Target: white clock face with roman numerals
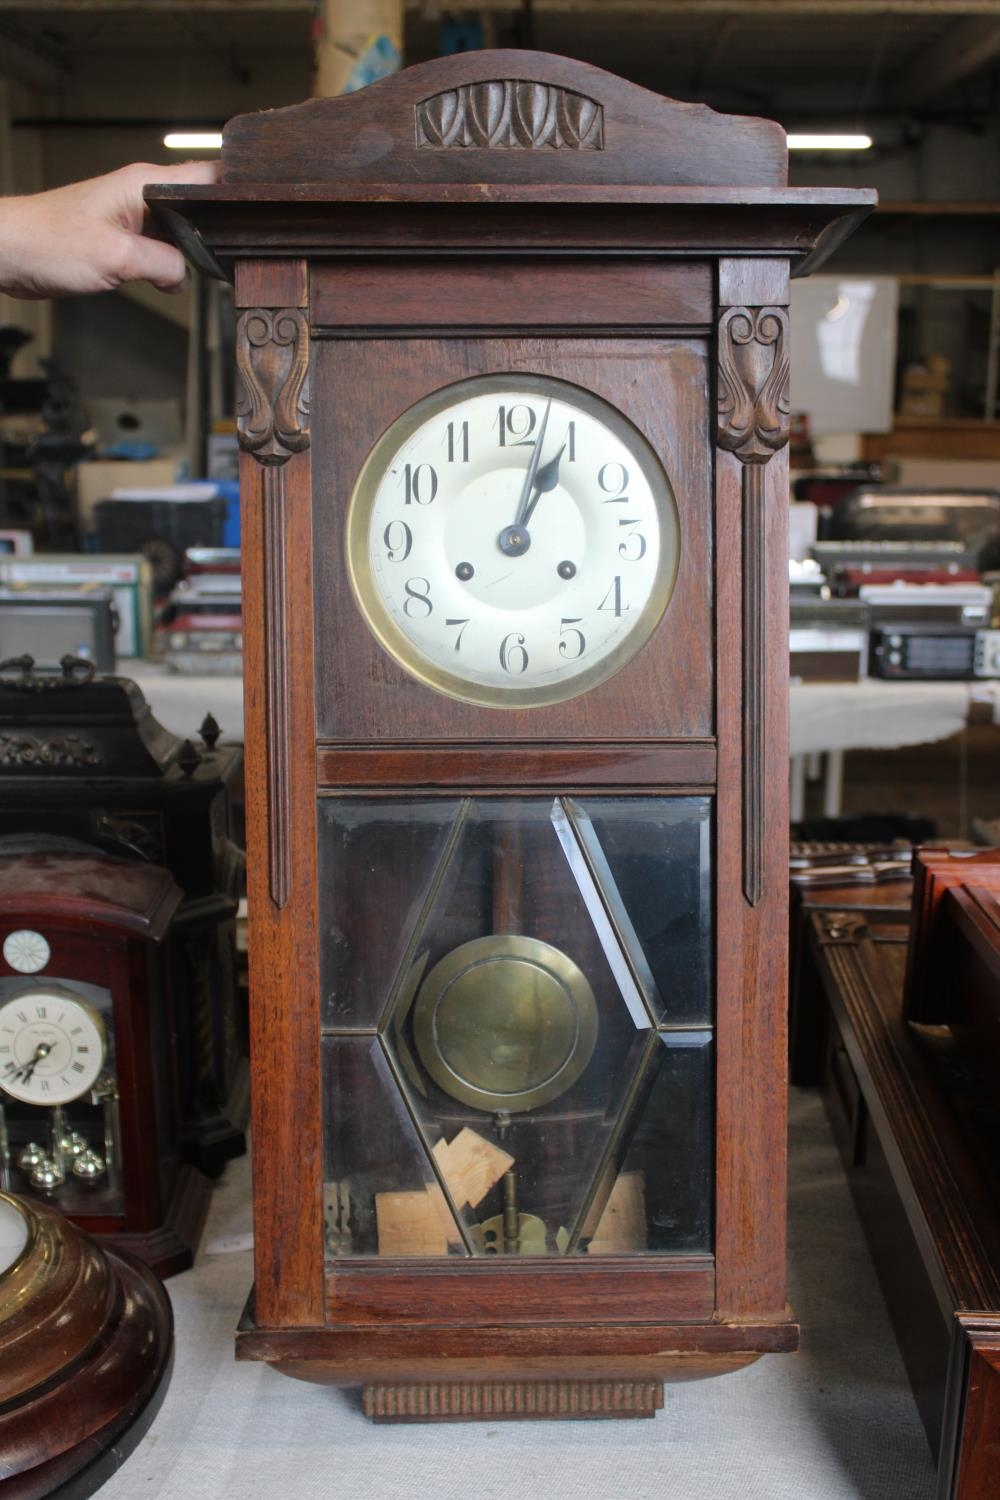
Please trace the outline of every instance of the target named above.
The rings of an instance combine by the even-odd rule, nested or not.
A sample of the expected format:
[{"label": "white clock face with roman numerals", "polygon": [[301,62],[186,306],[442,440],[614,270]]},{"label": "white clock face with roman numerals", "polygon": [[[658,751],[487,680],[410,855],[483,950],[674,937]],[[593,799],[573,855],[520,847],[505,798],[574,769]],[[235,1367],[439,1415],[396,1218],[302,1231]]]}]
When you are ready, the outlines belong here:
[{"label": "white clock face with roman numerals", "polygon": [[50,1106],[67,1104],[92,1089],[102,1070],[106,1054],[106,1034],[98,1012],[68,991],[42,984],[29,987],[0,1005],[0,1089],[19,1102]]},{"label": "white clock face with roman numerals", "polygon": [[552,704],[589,690],[621,669],[648,639],[668,604],[677,569],[679,538],[677,508],[667,475],[647,440],[608,402],[573,384],[537,375],[497,375],[474,378],[436,392],[402,415],[381,438],[366,461],[351,500],[348,523],[348,561],[356,598],[376,638],[412,675],[452,697],[498,709]]}]

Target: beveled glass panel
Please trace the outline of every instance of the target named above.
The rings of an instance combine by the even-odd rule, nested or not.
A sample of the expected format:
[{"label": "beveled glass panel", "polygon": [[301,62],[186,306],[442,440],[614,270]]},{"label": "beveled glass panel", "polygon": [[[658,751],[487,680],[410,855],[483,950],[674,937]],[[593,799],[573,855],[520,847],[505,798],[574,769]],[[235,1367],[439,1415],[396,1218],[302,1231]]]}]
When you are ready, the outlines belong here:
[{"label": "beveled glass panel", "polygon": [[[710,1239],[712,1079],[709,1028],[656,1027],[661,1017],[708,1004],[682,997],[647,887],[665,903],[681,866],[687,892],[709,889],[709,806],[706,799],[575,799],[541,797],[408,800],[391,808],[420,831],[397,828],[375,798],[327,809],[327,823],[370,854],[324,903],[333,918],[325,937],[362,920],[339,914],[355,902],[369,933],[332,959],[363,1000],[363,1037],[356,1007],[342,1020],[339,994],[331,995],[325,1030],[328,1248],[331,1255],[574,1255],[706,1248]],[[379,947],[379,926],[392,916],[378,892],[407,890],[406,930],[387,935],[396,967]],[[688,970],[709,975],[710,922],[697,910],[696,931],[687,938]],[[683,896],[666,924],[676,951]],[[399,868],[400,849],[418,849],[416,868]],[[650,826],[668,846],[657,867]]]},{"label": "beveled glass panel", "polygon": [[341,1029],[363,1029],[377,1024],[385,999],[461,808],[458,800],[321,798],[318,807],[318,861],[323,1025]]},{"label": "beveled glass panel", "polygon": [[631,1252],[684,1253],[710,1252],[713,1247],[714,1138],[714,1051],[712,1034],[707,1031],[658,1032],[657,1045],[662,1055],[655,1079],[642,1108],[621,1163],[621,1170],[602,1224],[596,1226],[589,1252]]},{"label": "beveled glass panel", "polygon": [[712,998],[713,948],[711,856],[711,800],[704,797],[643,797],[585,798],[569,804],[577,810],[582,836],[586,837],[588,824],[604,858],[620,903],[649,967],[662,1003],[656,1019],[666,1025],[711,1025],[713,1018]]},{"label": "beveled glass panel", "polygon": [[428,1256],[468,1254],[461,1231],[410,1116],[378,1039],[370,1034],[325,1037],[322,1046],[324,1118],[324,1241],[328,1260],[346,1256]]}]

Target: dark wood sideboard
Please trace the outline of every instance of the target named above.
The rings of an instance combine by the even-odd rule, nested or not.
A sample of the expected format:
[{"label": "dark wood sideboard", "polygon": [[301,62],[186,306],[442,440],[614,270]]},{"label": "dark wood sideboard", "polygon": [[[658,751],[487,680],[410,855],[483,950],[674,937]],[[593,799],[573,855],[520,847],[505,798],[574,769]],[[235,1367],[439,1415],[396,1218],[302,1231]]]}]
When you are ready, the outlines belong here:
[{"label": "dark wood sideboard", "polygon": [[[913,1390],[938,1467],[937,1500],[994,1500],[1000,1493],[1000,1191],[1000,1104],[990,1068],[980,1066],[967,1036],[945,1024],[908,1021],[904,996],[910,927],[895,910],[860,912],[845,905],[806,912],[800,967],[826,997],[827,1025],[823,1086],[827,1108]],[[973,872],[981,888],[984,866]]]}]

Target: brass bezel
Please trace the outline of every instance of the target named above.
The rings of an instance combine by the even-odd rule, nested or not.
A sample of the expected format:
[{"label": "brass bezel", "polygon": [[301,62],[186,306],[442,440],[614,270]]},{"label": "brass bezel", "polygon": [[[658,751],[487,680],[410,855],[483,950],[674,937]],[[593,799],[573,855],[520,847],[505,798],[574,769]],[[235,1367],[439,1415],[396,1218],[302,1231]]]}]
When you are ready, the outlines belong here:
[{"label": "brass bezel", "polygon": [[[662,463],[640,430],[610,402],[571,382],[551,376],[503,372],[470,377],[427,394],[402,413],[379,438],[365,459],[348,503],[346,530],[346,558],[349,579],[359,610],[379,644],[412,678],[453,699],[493,709],[536,707],[562,702],[588,692],[620,671],[647,643],[667,608],[675,586],[680,557],[680,521],[676,497]],[[661,532],[660,566],[650,595],[624,640],[597,663],[544,686],[526,687],[476,683],[433,662],[419,650],[386,608],[372,577],[369,556],[370,520],[380,482],[397,451],[421,425],[459,401],[482,394],[531,391],[570,403],[604,423],[629,448],[649,485],[659,513]]]}]

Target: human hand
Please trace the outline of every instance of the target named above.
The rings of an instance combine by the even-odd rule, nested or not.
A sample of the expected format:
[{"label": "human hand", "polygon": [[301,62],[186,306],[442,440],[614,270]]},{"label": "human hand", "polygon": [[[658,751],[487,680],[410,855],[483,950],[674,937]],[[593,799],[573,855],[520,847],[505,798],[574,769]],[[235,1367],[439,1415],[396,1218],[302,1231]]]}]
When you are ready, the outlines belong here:
[{"label": "human hand", "polygon": [[180,250],[160,239],[142,197],[145,184],[170,182],[210,184],[218,180],[219,164],[216,160],[165,165],[135,163],[103,176],[32,195],[0,199],[0,290],[14,296],[32,299],[104,292],[131,280],[146,280],[165,292],[180,292],[186,280],[186,265]]}]

